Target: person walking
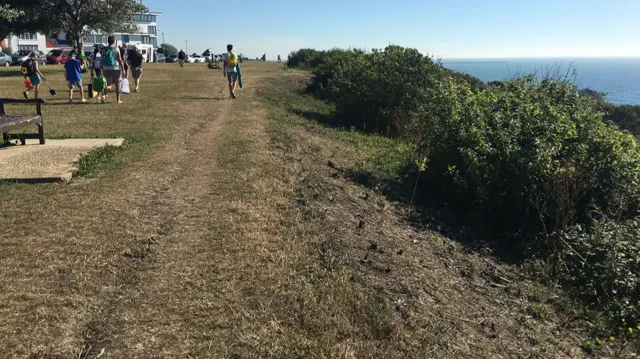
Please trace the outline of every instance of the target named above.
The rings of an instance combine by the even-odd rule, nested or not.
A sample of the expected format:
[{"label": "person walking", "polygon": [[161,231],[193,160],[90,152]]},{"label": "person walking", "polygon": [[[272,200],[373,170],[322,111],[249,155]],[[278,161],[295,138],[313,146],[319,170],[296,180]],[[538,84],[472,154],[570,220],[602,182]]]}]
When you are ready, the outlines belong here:
[{"label": "person walking", "polygon": [[124,66],[124,77],[127,78],[127,75],[129,70],[128,57],[129,53],[127,44],[125,43],[120,47],[119,52],[120,50],[120,55],[122,59]]},{"label": "person walking", "polygon": [[84,97],[84,92],[82,82],[82,65],[81,61],[77,59],[77,55],[75,50],[70,53],[70,59],[66,62],[64,66],[65,72],[65,76],[68,83],[69,89],[69,103],[73,103],[73,94],[74,86],[77,86],[79,89],[81,101],[82,103],[86,103],[86,99]]},{"label": "person walking", "polygon": [[182,50],[180,50],[178,54],[178,56],[180,67],[184,67],[184,65],[186,57],[186,53]]},{"label": "person walking", "polygon": [[227,47],[227,53],[223,55],[223,74],[228,80],[230,95],[234,100],[236,98],[235,91],[237,81],[238,77],[237,70],[238,59],[236,54],[232,51],[234,46],[230,43]]},{"label": "person walking", "polygon": [[[95,44],[94,49],[92,61],[90,70],[91,72],[91,81],[92,87],[90,90],[97,94],[97,100],[103,102],[105,101],[104,92],[105,87],[106,89],[106,78],[104,78],[102,67],[102,60],[101,45]],[[104,86],[99,86],[103,84],[100,82],[96,82],[96,79],[104,80]]]},{"label": "person walking", "polygon": [[[104,50],[101,67],[104,75],[106,77],[108,86],[114,85],[115,87],[117,103],[122,104],[121,97],[119,88],[121,75],[121,69],[123,69],[125,79],[127,76],[127,71],[120,53],[116,47],[115,42],[115,36],[108,36],[108,45]],[[105,94],[105,100],[106,98],[106,92]]]},{"label": "person walking", "polygon": [[143,67],[144,59],[139,49],[134,45],[131,52],[129,56],[129,60],[131,67],[132,74],[135,84],[135,92],[139,92],[140,83],[140,79],[143,71]]},{"label": "person walking", "polygon": [[39,92],[41,81],[41,79],[46,81],[46,78],[40,71],[37,60],[38,58],[37,52],[33,51],[30,54],[27,60],[23,63],[22,68],[23,73],[30,83],[30,86],[23,93],[25,99],[29,99],[29,91],[34,90],[34,98],[37,99],[39,98]]},{"label": "person walking", "polygon": [[280,54],[278,54],[277,59],[278,63],[281,63],[281,58]]}]

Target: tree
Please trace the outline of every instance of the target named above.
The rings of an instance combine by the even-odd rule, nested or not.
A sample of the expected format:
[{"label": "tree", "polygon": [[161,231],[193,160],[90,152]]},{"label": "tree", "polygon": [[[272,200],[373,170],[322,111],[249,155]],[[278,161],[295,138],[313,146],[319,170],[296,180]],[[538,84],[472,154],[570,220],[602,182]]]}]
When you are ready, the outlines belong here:
[{"label": "tree", "polygon": [[41,32],[49,34],[55,31],[65,31],[68,39],[76,48],[82,48],[83,36],[92,30],[104,33],[123,32],[137,32],[138,30],[134,22],[134,14],[143,13],[148,9],[138,0],[3,0],[4,4],[25,13],[12,20],[0,19],[0,36],[6,33]]},{"label": "tree", "polygon": [[166,55],[176,54],[178,51],[176,47],[172,45],[166,43],[162,43],[164,44],[161,44],[158,50],[159,53],[162,53]]},{"label": "tree", "polygon": [[9,7],[9,5],[0,5],[0,19],[6,20],[8,21],[12,21],[19,17],[19,16],[24,15],[24,12],[20,10],[13,8]]}]

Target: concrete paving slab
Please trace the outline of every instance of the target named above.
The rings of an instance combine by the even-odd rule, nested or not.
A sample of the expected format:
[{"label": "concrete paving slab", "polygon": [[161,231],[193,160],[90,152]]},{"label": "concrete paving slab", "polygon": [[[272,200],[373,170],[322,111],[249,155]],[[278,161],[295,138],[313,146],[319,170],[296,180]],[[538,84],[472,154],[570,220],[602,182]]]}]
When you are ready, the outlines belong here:
[{"label": "concrete paving slab", "polygon": [[121,146],[125,140],[121,139],[71,139],[53,140],[47,139],[45,145],[40,145],[37,140],[27,140],[26,145],[9,146],[0,148],[0,180],[7,180],[21,182],[54,182],[69,181],[75,168],[75,164],[83,154],[84,155],[92,149],[106,145]]}]

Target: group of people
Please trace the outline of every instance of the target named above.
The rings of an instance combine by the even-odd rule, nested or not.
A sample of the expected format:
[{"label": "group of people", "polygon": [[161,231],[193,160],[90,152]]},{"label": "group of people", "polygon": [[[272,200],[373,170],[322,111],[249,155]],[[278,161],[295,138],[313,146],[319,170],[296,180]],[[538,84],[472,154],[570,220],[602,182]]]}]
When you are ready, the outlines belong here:
[{"label": "group of people", "polygon": [[[81,101],[86,102],[84,95],[82,76],[83,69],[90,67],[92,89],[100,102],[105,103],[111,86],[115,87],[116,103],[121,103],[120,79],[127,79],[130,68],[135,84],[135,92],[139,92],[144,58],[140,51],[134,45],[130,51],[125,44],[118,49],[114,36],[108,36],[108,46],[95,45],[92,62],[88,64],[83,51],[71,50],[70,57],[65,64],[65,77],[69,90],[69,103],[73,103],[74,87],[79,89]],[[22,71],[25,77],[25,83],[27,88],[24,92],[24,97],[28,99],[30,91],[34,91],[34,97],[38,99],[40,86],[43,79],[48,86],[46,77],[39,70],[37,52],[32,52],[29,57],[22,65]]]},{"label": "group of people", "polygon": [[[130,68],[135,84],[135,92],[139,92],[140,82],[144,60],[142,55],[134,45],[130,52],[125,44],[118,49],[114,36],[108,36],[108,46],[95,45],[92,62],[88,64],[83,52],[72,51],[69,58],[64,65],[66,78],[69,90],[69,103],[73,103],[74,88],[79,88],[80,98],[83,103],[87,101],[84,96],[82,77],[83,68],[90,67],[92,91],[97,94],[97,99],[103,103],[107,100],[109,86],[115,86],[117,104],[121,102],[120,79],[127,79]],[[28,100],[30,91],[34,91],[34,98],[39,98],[39,92],[41,81],[47,81],[46,77],[40,71],[36,52],[32,52],[21,68],[26,79],[27,88],[24,92],[24,97]],[[240,61],[238,57],[233,51],[233,45],[229,44],[227,48],[227,53],[223,55],[223,74],[228,79],[230,95],[233,99],[237,98],[235,92],[240,72],[239,65]]]}]

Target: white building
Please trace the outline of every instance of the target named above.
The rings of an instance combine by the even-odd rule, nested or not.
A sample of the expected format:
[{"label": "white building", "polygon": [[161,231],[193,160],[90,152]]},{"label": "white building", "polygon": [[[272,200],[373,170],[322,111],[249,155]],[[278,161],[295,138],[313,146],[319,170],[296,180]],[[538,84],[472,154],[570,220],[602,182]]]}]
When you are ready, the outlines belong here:
[{"label": "white building", "polygon": [[[140,48],[147,61],[154,61],[154,53],[158,46],[157,33],[157,17],[163,14],[156,12],[134,15],[134,20],[138,30],[136,33],[114,33],[118,45],[126,44],[129,45],[135,45]],[[72,46],[67,39],[65,33],[60,33],[56,39],[47,39],[45,35],[41,34],[23,34],[16,36],[11,36],[5,40],[3,46],[10,47],[13,51],[20,50],[40,50],[46,53],[53,48],[68,48]],[[85,36],[83,43],[85,52],[92,50],[94,44],[106,44],[108,35],[93,31]]]},{"label": "white building", "polygon": [[40,50],[46,52],[47,45],[46,37],[42,34],[30,34],[26,34],[14,35],[9,37],[2,42],[4,42],[3,47],[9,47],[14,51],[23,50],[27,50],[31,51],[36,50]]}]

